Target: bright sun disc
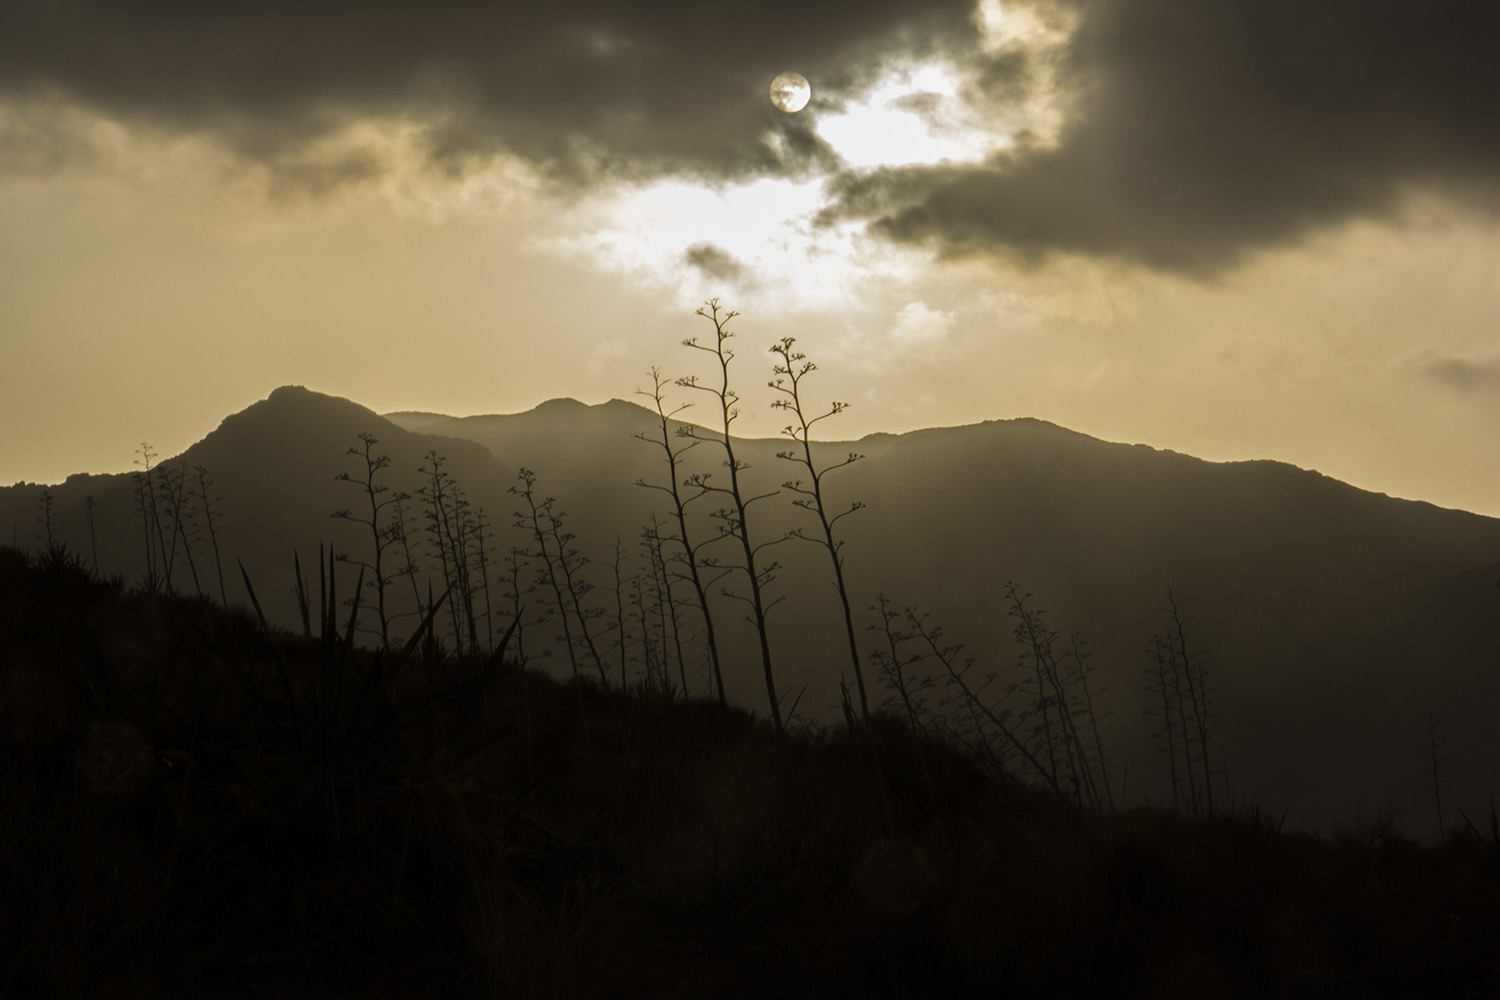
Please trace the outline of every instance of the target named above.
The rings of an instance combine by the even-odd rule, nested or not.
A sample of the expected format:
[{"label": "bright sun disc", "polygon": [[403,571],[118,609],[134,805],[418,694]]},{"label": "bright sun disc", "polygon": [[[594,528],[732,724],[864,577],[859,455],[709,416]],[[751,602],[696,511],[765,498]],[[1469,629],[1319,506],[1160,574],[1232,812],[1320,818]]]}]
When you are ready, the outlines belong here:
[{"label": "bright sun disc", "polygon": [[799,73],[793,72],[784,72],[775,77],[771,83],[769,90],[770,99],[777,108],[788,113],[798,112],[806,106],[810,99],[810,85],[806,78]]}]

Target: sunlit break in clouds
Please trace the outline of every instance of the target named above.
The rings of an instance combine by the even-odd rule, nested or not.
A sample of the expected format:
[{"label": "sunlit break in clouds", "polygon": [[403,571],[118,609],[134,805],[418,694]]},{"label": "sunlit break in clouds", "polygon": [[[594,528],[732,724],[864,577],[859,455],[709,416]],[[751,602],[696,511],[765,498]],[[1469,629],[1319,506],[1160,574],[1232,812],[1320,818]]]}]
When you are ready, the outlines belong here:
[{"label": "sunlit break in clouds", "polygon": [[[1028,66],[1009,83],[1010,98],[998,106],[987,94],[982,68],[941,52],[922,60],[892,58],[863,76],[859,87],[817,95],[804,115],[833,156],[825,168],[808,176],[722,181],[678,177],[606,190],[563,212],[553,231],[529,241],[538,252],[555,254],[671,291],[684,306],[700,301],[703,287],[752,295],[758,307],[780,313],[799,308],[824,309],[848,306],[869,283],[898,281],[918,266],[919,255],[868,235],[864,221],[819,218],[831,201],[830,183],[886,168],[976,165],[1014,145],[1020,135],[1033,146],[1055,143],[1067,105],[1051,67],[1068,38],[1068,19],[1058,13],[1050,25],[1031,7],[1011,8],[986,0],[972,12],[980,50],[990,59],[1018,58]],[[760,139],[777,158],[785,154],[785,137],[772,128]],[[779,99],[779,75],[772,85],[772,103],[792,97],[791,89]]]},{"label": "sunlit break in clouds", "polygon": [[978,110],[964,100],[962,76],[952,64],[928,63],[888,69],[873,88],[849,98],[843,110],[822,115],[816,128],[848,169],[861,170],[892,166],[978,163],[990,154],[1011,144],[1013,138],[998,122],[982,120]]},{"label": "sunlit break in clouds", "polygon": [[733,186],[711,187],[695,181],[668,180],[625,191],[610,192],[564,211],[553,225],[555,233],[528,241],[534,252],[554,255],[646,283],[671,294],[683,309],[701,304],[706,287],[754,301],[759,311],[776,313],[849,306],[869,283],[904,279],[919,253],[870,241],[859,224],[818,225],[816,216],[823,203],[823,181],[816,179],[798,181],[767,178]]}]

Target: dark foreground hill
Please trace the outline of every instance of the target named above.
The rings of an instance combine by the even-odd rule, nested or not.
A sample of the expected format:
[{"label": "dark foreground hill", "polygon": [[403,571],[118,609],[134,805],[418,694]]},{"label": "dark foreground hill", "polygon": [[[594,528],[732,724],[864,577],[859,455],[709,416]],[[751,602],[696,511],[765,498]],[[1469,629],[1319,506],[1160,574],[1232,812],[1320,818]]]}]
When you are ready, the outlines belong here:
[{"label": "dark foreground hill", "polygon": [[[1482,812],[1500,783],[1500,732],[1489,716],[1500,697],[1500,520],[1369,493],[1311,472],[1274,462],[1211,463],[1146,447],[1107,443],[1036,420],[1015,420],[826,444],[819,453],[834,462],[856,450],[867,457],[829,477],[830,507],[867,506],[840,523],[860,639],[878,649],[871,607],[883,593],[897,610],[916,605],[1001,686],[1024,679],[1005,592],[1015,580],[1054,630],[1083,633],[1101,695],[1115,786],[1127,801],[1168,801],[1147,679],[1148,641],[1167,624],[1162,612],[1167,586],[1184,602],[1191,651],[1207,668],[1214,716],[1212,763],[1230,793],[1288,811],[1288,826],[1331,829],[1355,817],[1390,814],[1410,832],[1436,835],[1431,776],[1424,776],[1418,736],[1429,708],[1441,727],[1446,821]],[[620,400],[594,407],[559,399],[524,414],[463,418],[426,414],[379,415],[347,401],[290,386],[231,418],[181,458],[213,476],[228,600],[246,600],[233,557],[242,560],[273,621],[299,623],[291,570],[294,550],[312,567],[320,542],[365,559],[370,537],[330,512],[359,506],[360,491],[333,475],[360,469],[346,451],[368,432],[391,461],[384,482],[416,495],[433,452],[491,526],[492,576],[509,548],[531,544],[512,524],[518,468],[534,470],[539,497],[555,497],[581,555],[600,629],[612,614],[616,543],[628,600],[631,576],[643,574],[639,532],[663,497],[633,481],[666,482],[662,448],[636,438],[658,429],[656,414]],[[851,674],[825,552],[793,541],[770,550],[783,564],[769,590],[785,600],[772,611],[769,626],[779,688],[803,719],[839,718],[838,678]],[[54,534],[113,574],[139,579],[147,565],[131,477],[77,477],[52,488]],[[715,596],[731,700],[765,715],[765,692],[754,637],[736,601]],[[769,494],[798,471],[776,455],[787,441],[738,441],[750,491]],[[809,522],[784,493],[755,506],[751,537],[766,542]],[[34,538],[41,486],[0,489],[0,522]],[[700,626],[683,624],[688,691],[708,692]],[[539,627],[526,640],[534,665],[567,675],[561,640]],[[411,537],[427,574],[440,575],[423,541],[420,499],[413,501]],[[689,453],[689,472],[725,474],[707,442]],[[202,590],[220,593],[205,541],[194,550]],[[704,540],[715,529],[705,500],[689,530]],[[638,671],[643,655],[626,634],[625,661],[611,670]],[[177,554],[173,583],[191,593],[191,567]],[[503,632],[498,583],[486,631]],[[84,515],[90,495],[96,512],[92,537]]]},{"label": "dark foreground hill", "polygon": [[455,658],[428,642],[374,652],[344,642],[338,597],[315,594],[309,634],[285,634],[196,598],[153,595],[99,581],[65,552],[33,558],[0,547],[0,972],[0,995],[21,997],[608,998],[915,997],[1492,997],[1500,988],[1500,833],[1493,818],[1424,849],[1372,820],[1328,839],[1280,832],[1277,816],[1247,806],[1196,819],[1140,807],[1095,816],[995,772],[959,747],[878,715],[868,742],[841,726],[777,735],[745,712],[640,688],[625,693],[518,668],[504,656]]}]

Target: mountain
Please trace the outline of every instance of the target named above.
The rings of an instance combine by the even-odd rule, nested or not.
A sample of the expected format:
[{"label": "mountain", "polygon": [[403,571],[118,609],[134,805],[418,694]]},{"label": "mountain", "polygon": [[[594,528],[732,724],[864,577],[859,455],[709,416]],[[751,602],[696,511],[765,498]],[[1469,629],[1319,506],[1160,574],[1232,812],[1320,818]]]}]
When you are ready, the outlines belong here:
[{"label": "mountain", "polygon": [[[1183,603],[1192,645],[1209,670],[1224,768],[1236,793],[1288,811],[1288,825],[1323,828],[1394,805],[1412,832],[1433,833],[1431,778],[1424,778],[1417,736],[1431,707],[1446,738],[1446,818],[1481,809],[1500,786],[1500,742],[1490,713],[1500,697],[1500,520],[1366,492],[1311,471],[1271,461],[1213,463],[1151,447],[1104,442],[1039,420],[1022,419],[818,444],[820,462],[866,457],[828,476],[829,507],[867,506],[839,522],[858,628],[871,625],[877,595],[925,610],[980,671],[1020,680],[1005,585],[1014,580],[1060,632],[1082,632],[1110,714],[1108,739],[1131,796],[1164,797],[1163,760],[1152,750],[1147,641],[1167,624],[1162,610],[1168,585]],[[600,607],[612,611],[616,543],[625,580],[640,572],[640,530],[665,496],[634,482],[666,483],[658,416],[634,403],[552,400],[526,413],[457,418],[427,413],[386,414],[299,387],[284,387],[238,414],[163,467],[203,467],[213,479],[228,598],[245,600],[234,558],[242,560],[269,614],[290,626],[296,618],[291,569],[294,549],[310,567],[321,541],[361,559],[369,549],[369,534],[330,513],[360,506],[362,492],[334,475],[362,473],[362,460],[346,453],[369,433],[391,461],[383,482],[416,495],[433,454],[493,527],[492,559],[529,541],[512,523],[521,499],[508,492],[523,467],[535,473],[538,498],[555,497]],[[767,550],[783,563],[768,593],[785,599],[772,611],[769,626],[779,685],[804,719],[838,719],[838,678],[850,672],[826,550],[791,540]],[[131,476],[76,476],[52,488],[54,534],[113,573],[139,578],[146,560]],[[741,619],[743,604],[715,598],[731,697],[764,712],[765,697],[754,633]],[[736,440],[748,492],[771,494],[800,470],[777,456],[786,439]],[[40,485],[0,488],[0,518],[21,545],[35,545]],[[751,507],[752,538],[765,542],[814,522],[782,492]],[[703,431],[684,472],[726,477],[713,435]],[[218,592],[211,556],[201,545],[194,560],[204,590]],[[689,529],[701,541],[714,531],[705,499]],[[558,639],[528,638],[528,649],[552,646],[552,668],[566,672]],[[190,568],[176,559],[175,585],[191,590]],[[702,667],[688,675],[690,689],[707,690]],[[96,516],[91,539],[84,513],[91,495]]]}]

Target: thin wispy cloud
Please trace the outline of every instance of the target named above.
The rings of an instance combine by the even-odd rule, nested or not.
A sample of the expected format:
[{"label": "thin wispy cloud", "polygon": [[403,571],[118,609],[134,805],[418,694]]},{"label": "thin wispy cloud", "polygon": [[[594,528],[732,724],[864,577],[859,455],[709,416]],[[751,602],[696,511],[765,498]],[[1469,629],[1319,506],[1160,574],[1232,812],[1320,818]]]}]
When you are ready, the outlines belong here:
[{"label": "thin wispy cloud", "polygon": [[1500,356],[1478,357],[1453,356],[1431,351],[1423,354],[1418,362],[1420,372],[1429,380],[1445,388],[1465,395],[1478,394],[1494,394],[1500,399]]}]

